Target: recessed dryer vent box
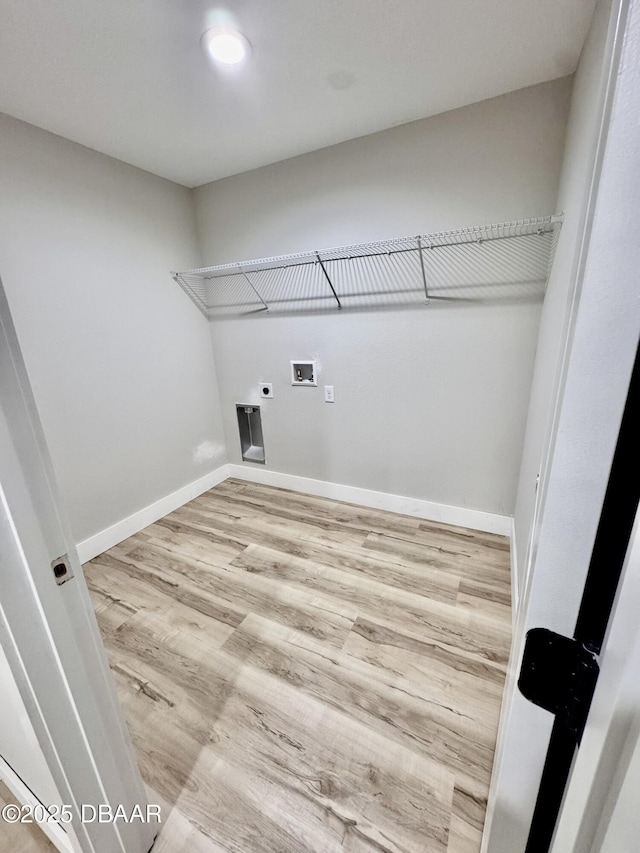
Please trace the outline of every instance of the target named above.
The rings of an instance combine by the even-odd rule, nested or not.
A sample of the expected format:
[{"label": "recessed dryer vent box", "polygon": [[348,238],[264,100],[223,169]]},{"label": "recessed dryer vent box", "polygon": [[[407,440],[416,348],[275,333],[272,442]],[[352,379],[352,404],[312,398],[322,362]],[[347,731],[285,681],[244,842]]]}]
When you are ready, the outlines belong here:
[{"label": "recessed dryer vent box", "polygon": [[241,404],[236,404],[236,408],[240,439],[242,456],[243,461],[247,461],[265,464],[265,454],[260,411],[261,407]]},{"label": "recessed dryer vent box", "polygon": [[293,386],[317,386],[317,373],[315,361],[296,360],[290,362],[291,366],[291,381]]}]

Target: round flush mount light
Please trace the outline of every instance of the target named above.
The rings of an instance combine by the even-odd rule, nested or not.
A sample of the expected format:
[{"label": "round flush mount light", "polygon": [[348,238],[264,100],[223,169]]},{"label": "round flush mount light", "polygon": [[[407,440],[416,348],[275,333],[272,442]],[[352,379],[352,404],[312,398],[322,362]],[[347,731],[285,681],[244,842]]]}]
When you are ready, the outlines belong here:
[{"label": "round flush mount light", "polygon": [[226,66],[238,65],[250,57],[251,46],[248,40],[239,32],[231,28],[221,27],[207,30],[202,37],[202,45],[208,57],[216,63]]}]

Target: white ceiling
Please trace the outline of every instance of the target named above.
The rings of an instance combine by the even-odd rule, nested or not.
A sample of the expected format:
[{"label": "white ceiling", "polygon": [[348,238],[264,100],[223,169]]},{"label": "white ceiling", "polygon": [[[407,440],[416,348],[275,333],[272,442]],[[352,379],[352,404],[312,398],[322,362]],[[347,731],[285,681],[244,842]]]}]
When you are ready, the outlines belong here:
[{"label": "white ceiling", "polygon": [[[237,0],[227,0],[225,9],[199,0],[0,0],[0,110],[114,157],[190,187],[322,147],[572,73],[574,71],[596,0]],[[224,75],[209,64],[200,47],[200,36],[209,25],[234,23],[253,44],[253,59],[238,73]]]}]

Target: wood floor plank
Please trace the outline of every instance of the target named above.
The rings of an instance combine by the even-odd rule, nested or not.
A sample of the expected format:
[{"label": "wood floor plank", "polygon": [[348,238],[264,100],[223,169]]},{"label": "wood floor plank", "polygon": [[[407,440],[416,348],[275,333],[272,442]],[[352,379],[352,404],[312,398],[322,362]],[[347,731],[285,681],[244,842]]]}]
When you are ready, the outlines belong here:
[{"label": "wood floor plank", "polygon": [[510,626],[485,617],[477,611],[465,610],[424,596],[420,596],[364,577],[355,578],[350,574],[256,545],[250,545],[231,563],[232,567],[242,568],[248,573],[319,592],[350,604],[361,614],[382,620],[387,624],[406,625],[424,632],[426,637],[476,653],[492,661],[506,663],[508,656],[510,637]]},{"label": "wood floor plank", "polygon": [[152,525],[146,529],[148,541],[154,544],[161,542],[164,547],[168,547],[177,553],[181,553],[181,549],[187,547],[190,554],[197,553],[200,560],[204,562],[209,562],[215,565],[223,565],[237,557],[246,545],[231,538],[215,535],[212,529],[199,533],[192,530],[185,532],[180,523],[175,519],[166,519]]},{"label": "wood floor plank", "polygon": [[221,620],[185,604],[153,586],[146,579],[142,581],[128,572],[123,572],[121,565],[114,568],[98,560],[87,575],[88,586],[97,601],[104,600],[105,604],[116,603],[123,605],[127,610],[126,618],[130,618],[132,613],[138,613],[145,617],[155,616],[164,617],[168,625],[186,632],[195,637],[201,642],[206,642],[209,648],[218,648],[232,634],[236,626],[244,617],[244,613],[239,614],[242,618],[230,622],[225,611],[225,619]]},{"label": "wood floor plank", "polygon": [[466,826],[482,833],[487,802],[486,797],[487,791],[473,783],[469,784],[469,780],[458,778],[454,790],[452,808],[452,814],[458,818],[458,827]]},{"label": "wood floor plank", "polygon": [[[460,589],[460,578],[452,573],[426,567],[400,567],[386,559],[380,560],[368,555],[360,549],[355,549],[345,546],[338,548],[331,546],[321,548],[294,540],[285,539],[282,543],[271,543],[282,547],[270,547],[271,551],[296,557],[314,564],[344,571],[382,583],[386,587],[396,588],[402,591],[428,597],[433,600],[455,603]],[[243,555],[250,555],[257,546],[251,542],[230,564],[235,565],[243,565]],[[260,573],[259,565],[255,563],[248,569],[255,573]],[[261,546],[266,546],[266,542],[262,541]]]},{"label": "wood floor plank", "polygon": [[284,518],[291,514],[311,520],[320,527],[327,524],[344,529],[354,529],[358,532],[391,532],[406,531],[417,532],[420,528],[420,520],[407,516],[349,503],[330,500],[293,491],[246,483],[238,480],[229,479],[216,488],[216,492],[236,500],[240,494],[245,501],[251,501],[254,505],[276,507]]},{"label": "wood floor plank", "polygon": [[242,504],[237,515],[232,516],[218,511],[219,501],[212,507],[212,501],[210,497],[205,501],[204,497],[194,501],[177,512],[176,520],[189,522],[199,525],[206,525],[208,529],[224,531],[231,535],[236,535],[240,541],[249,542],[258,534],[280,536],[321,545],[330,544],[340,545],[349,544],[359,547],[364,539],[366,530],[354,535],[351,531],[331,530],[324,528],[319,528],[303,519],[294,517],[283,519],[272,511],[268,513],[254,510]]},{"label": "wood floor plank", "polygon": [[[186,606],[215,620],[235,627],[243,621],[248,611],[242,607],[238,600],[235,604],[218,597],[210,592],[188,584],[176,578],[169,572],[163,572],[156,567],[153,561],[142,556],[139,547],[128,553],[118,553],[120,558],[114,557],[109,551],[92,561],[92,565],[118,569],[124,572],[125,577],[132,577],[155,588],[159,591],[173,596]],[[169,562],[166,568],[170,568]]]},{"label": "wood floor plank", "polygon": [[223,647],[225,651],[245,662],[297,687],[300,692],[350,716],[371,731],[375,731],[422,754],[454,772],[476,778],[485,783],[490,773],[495,736],[492,727],[486,725],[480,715],[466,715],[459,706],[451,707],[441,695],[439,700],[419,683],[409,681],[399,676],[384,678],[373,672],[373,666],[341,653],[327,655],[325,650],[295,647],[281,638],[278,628],[250,615]]},{"label": "wood floor plank", "polygon": [[[209,492],[196,499],[192,505],[193,510],[207,515],[214,523],[217,515],[225,523],[232,523],[242,521],[249,522],[260,527],[266,527],[271,531],[281,532],[286,535],[294,535],[300,539],[321,544],[333,543],[338,545],[351,544],[359,547],[369,531],[362,529],[354,530],[330,519],[283,509],[266,500],[257,504],[252,501]],[[233,516],[228,512],[231,506],[233,510]]]},{"label": "wood floor plank", "polygon": [[355,608],[344,602],[284,584],[275,585],[265,578],[252,576],[247,573],[202,563],[182,555],[178,557],[155,545],[148,544],[145,549],[137,549],[122,557],[122,562],[128,565],[141,576],[145,573],[152,578],[158,578],[164,589],[173,587],[178,601],[188,599],[190,606],[204,610],[211,603],[214,614],[219,611],[221,620],[228,610],[232,615],[242,614],[242,619],[250,611],[294,627],[338,647],[342,645],[357,615]]},{"label": "wood floor plank", "polygon": [[497,602],[486,598],[459,592],[456,601],[457,607],[474,613],[504,626],[508,626],[511,615],[511,610],[510,606],[502,602]]},{"label": "wood floor plank", "polygon": [[505,665],[491,661],[474,652],[469,652],[459,647],[431,639],[422,632],[413,631],[405,625],[392,627],[387,624],[376,622],[366,617],[359,616],[354,623],[348,639],[349,651],[353,650],[353,641],[360,637],[364,639],[371,650],[369,654],[375,656],[387,649],[393,665],[400,665],[401,661],[414,659],[420,661],[420,665],[430,672],[431,666],[439,664],[452,669],[457,673],[471,674],[480,680],[486,690],[495,696],[501,694],[506,671]]},{"label": "wood floor plank", "polygon": [[[0,852],[5,853],[55,853],[56,848],[36,823],[8,823],[0,818]],[[23,806],[13,795],[4,783],[0,779],[0,809],[7,805]]]},{"label": "wood floor plank", "polygon": [[160,806],[162,823],[153,847],[153,853],[227,853],[227,850],[213,839],[199,831],[189,820],[177,805],[173,806],[154,789],[150,785],[146,785],[148,802]]},{"label": "wood floor plank", "polygon": [[485,724],[490,732],[494,733],[494,711],[496,702],[500,699],[502,685],[498,680],[490,681],[464,669],[465,665],[472,669],[472,662],[467,658],[456,656],[455,665],[444,661],[445,655],[438,656],[437,652],[449,651],[453,656],[455,650],[438,648],[429,651],[426,643],[419,643],[420,653],[406,649],[403,654],[398,654],[398,646],[372,642],[370,637],[366,637],[358,630],[362,624],[357,622],[342,649],[342,654],[369,665],[369,678],[387,681],[401,679],[412,685],[413,691],[426,698],[453,709],[458,713]]},{"label": "wood floor plank", "polygon": [[502,535],[445,524],[438,522],[420,520],[418,527],[419,531],[424,532],[430,538],[445,535],[454,541],[470,543],[481,543],[484,548],[502,552],[507,560],[510,551],[508,537]]},{"label": "wood floor plank", "polygon": [[481,849],[482,835],[482,830],[471,826],[455,814],[453,814],[451,820],[449,834],[449,839],[447,853],[476,853]]},{"label": "wood floor plank", "polygon": [[492,583],[482,580],[473,580],[466,577],[461,577],[458,589],[458,594],[481,599],[484,601],[498,603],[511,610],[511,595],[510,586],[505,583]]},{"label": "wood floor plank", "polygon": [[[287,683],[223,651],[200,663],[196,671],[190,661],[145,628],[131,627],[127,630],[117,629],[112,636],[104,627],[121,693],[129,693],[130,726],[146,778],[171,802],[178,802],[202,832],[201,813],[206,806],[211,786],[228,787],[229,779],[242,780],[242,796],[246,798],[253,788],[259,800],[268,794],[279,828],[287,825],[293,837],[282,840],[274,827],[260,818],[259,824],[265,847],[245,849],[281,849],[281,843],[295,850],[339,850],[346,832],[377,841],[384,826],[401,837],[422,836],[429,840],[428,850],[446,850],[454,776],[434,762],[377,734]],[[246,818],[251,805],[239,800],[231,816],[224,811],[214,819],[227,822],[224,830],[216,824],[215,835],[231,845],[227,832],[242,840],[236,820],[256,827],[256,817]],[[423,827],[421,819],[408,823],[404,810],[405,797],[419,804],[418,814],[428,818],[428,831]],[[117,664],[127,652],[135,654],[136,679],[127,678]],[[137,690],[137,681],[156,685],[158,692],[173,697],[172,703],[160,702],[148,692]],[[168,779],[157,770],[169,766],[173,772]],[[143,709],[131,715],[132,703]],[[233,768],[226,772],[219,778],[220,767]],[[199,773],[205,760],[206,778]],[[403,850],[393,844],[384,849]],[[188,793],[182,786],[188,777]]]},{"label": "wood floor plank", "polygon": [[505,538],[230,479],[92,561],[84,568],[123,708],[144,777],[168,818],[155,845],[160,853],[265,853],[479,853],[510,635],[509,553]]},{"label": "wood floor plank", "polygon": [[478,580],[480,575],[483,582],[501,587],[508,583],[508,573],[504,566],[494,560],[491,556],[485,555],[485,559],[472,555],[462,555],[454,562],[452,555],[436,547],[428,547],[424,543],[393,536],[370,533],[363,544],[363,549],[371,549],[375,555],[387,554],[392,556],[400,565],[432,567],[444,571],[454,571],[462,578]]},{"label": "wood floor plank", "polygon": [[[247,542],[236,537],[233,527],[222,529],[211,523],[211,519],[204,518],[188,509],[192,505],[189,504],[145,529],[146,541],[160,541],[178,553],[182,544],[189,539],[191,551],[198,549],[202,560],[217,565],[224,565],[239,554],[246,546]],[[233,524],[238,519],[221,517],[221,521]]]}]

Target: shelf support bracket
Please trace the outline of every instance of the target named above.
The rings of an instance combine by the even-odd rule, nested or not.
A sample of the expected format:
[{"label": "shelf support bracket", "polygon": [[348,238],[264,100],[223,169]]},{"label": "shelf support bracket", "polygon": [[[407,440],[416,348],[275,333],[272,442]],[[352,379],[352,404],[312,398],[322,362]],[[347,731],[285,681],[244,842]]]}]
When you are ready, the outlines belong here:
[{"label": "shelf support bracket", "polygon": [[240,272],[253,291],[260,300],[263,306],[264,306],[262,310],[268,311],[269,307],[263,298],[257,290],[250,279],[248,275],[242,268],[241,264],[239,262],[237,265]]},{"label": "shelf support bracket", "polygon": [[336,300],[339,311],[342,307],[340,300],[335,290],[330,278],[322,261],[320,257],[319,253],[316,252],[316,257],[322,271],[327,282],[328,283],[333,295]]},{"label": "shelf support bracket", "polygon": [[423,284],[425,294],[425,298],[428,303],[429,301],[429,296],[424,262],[422,241],[420,236],[417,236],[417,240]]}]

